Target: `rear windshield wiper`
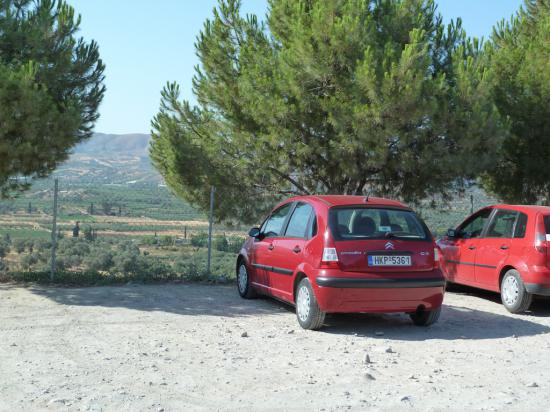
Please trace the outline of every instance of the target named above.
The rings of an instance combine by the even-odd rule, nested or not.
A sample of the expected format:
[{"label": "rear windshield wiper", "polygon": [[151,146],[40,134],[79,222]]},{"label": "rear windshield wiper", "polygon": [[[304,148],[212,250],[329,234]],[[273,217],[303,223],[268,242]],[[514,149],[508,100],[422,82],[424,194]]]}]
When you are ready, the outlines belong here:
[{"label": "rear windshield wiper", "polygon": [[386,232],[384,236],[386,237],[384,238],[396,238],[396,235],[392,232]]}]

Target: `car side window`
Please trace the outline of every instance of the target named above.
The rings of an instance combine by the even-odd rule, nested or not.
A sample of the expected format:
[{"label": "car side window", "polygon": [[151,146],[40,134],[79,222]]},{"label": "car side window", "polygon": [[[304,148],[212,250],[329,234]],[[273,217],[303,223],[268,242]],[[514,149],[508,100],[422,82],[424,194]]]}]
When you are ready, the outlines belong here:
[{"label": "car side window", "polygon": [[502,210],[498,210],[495,214],[488,228],[486,236],[493,238],[512,238],[513,236],[514,227],[519,212],[514,211]]},{"label": "car side window", "polygon": [[465,238],[476,238],[480,236],[490,215],[492,211],[491,209],[486,209],[473,216],[461,225],[458,230],[460,237]]},{"label": "car side window", "polygon": [[308,228],[308,233],[306,234],[306,238],[309,239],[313,238],[317,233],[317,217],[314,210],[312,210],[312,213],[309,227]]},{"label": "car side window", "polygon": [[308,237],[308,233],[305,232],[308,230],[308,225],[310,221],[310,217],[313,212],[313,208],[309,204],[303,203],[299,203],[294,210],[289,222],[285,235],[287,237],[291,237],[304,238]]},{"label": "car side window", "polygon": [[523,213],[519,213],[518,219],[516,225],[514,234],[514,238],[524,238],[526,233],[527,223],[528,219],[527,215]]},{"label": "car side window", "polygon": [[280,235],[284,224],[292,205],[293,204],[289,203],[282,206],[271,214],[271,216],[266,220],[262,226],[261,231],[262,235],[266,238],[272,237],[276,237]]}]

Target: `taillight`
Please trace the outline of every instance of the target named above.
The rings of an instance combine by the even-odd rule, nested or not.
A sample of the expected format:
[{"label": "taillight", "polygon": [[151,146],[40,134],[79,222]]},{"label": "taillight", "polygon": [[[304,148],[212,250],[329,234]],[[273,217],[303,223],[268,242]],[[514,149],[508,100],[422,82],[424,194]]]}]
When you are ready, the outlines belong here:
[{"label": "taillight", "polygon": [[539,252],[545,254],[546,254],[547,250],[546,238],[546,234],[538,233],[537,233],[535,237],[535,249]]},{"label": "taillight", "polygon": [[328,227],[324,234],[324,245],[322,257],[321,262],[321,267],[328,268],[339,268],[339,260],[337,251],[334,246],[334,242]]},{"label": "taillight", "polygon": [[439,250],[436,246],[434,249],[434,255],[433,253],[434,259],[434,269],[436,269],[440,267],[440,255]]},{"label": "taillight", "polygon": [[541,253],[546,254],[547,250],[547,241],[546,228],[544,223],[544,219],[543,215],[539,215],[537,219],[535,238],[534,246],[537,251]]},{"label": "taillight", "polygon": [[337,253],[336,248],[329,247],[325,247],[323,250],[323,254],[322,259],[323,262],[338,262],[338,257]]}]

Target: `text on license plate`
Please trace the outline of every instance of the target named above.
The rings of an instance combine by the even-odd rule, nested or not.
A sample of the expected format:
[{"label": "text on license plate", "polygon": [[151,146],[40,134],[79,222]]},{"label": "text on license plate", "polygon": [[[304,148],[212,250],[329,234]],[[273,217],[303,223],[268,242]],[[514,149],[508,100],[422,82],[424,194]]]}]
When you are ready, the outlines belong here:
[{"label": "text on license plate", "polygon": [[411,256],[386,255],[368,255],[368,265],[371,266],[411,266]]}]

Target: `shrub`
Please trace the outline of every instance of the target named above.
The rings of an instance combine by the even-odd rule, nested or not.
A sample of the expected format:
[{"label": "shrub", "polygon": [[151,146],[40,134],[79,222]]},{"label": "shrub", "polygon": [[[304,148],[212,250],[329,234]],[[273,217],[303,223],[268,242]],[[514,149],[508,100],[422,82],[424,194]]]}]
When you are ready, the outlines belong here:
[{"label": "shrub", "polygon": [[179,257],[176,261],[174,265],[174,269],[177,274],[181,277],[187,280],[194,281],[198,281],[205,280],[209,277],[206,268],[206,262],[201,262],[200,260],[192,258],[191,259],[187,258]]},{"label": "shrub", "polygon": [[92,227],[90,225],[86,225],[83,230],[83,235],[85,240],[90,241],[94,241],[94,235]]},{"label": "shrub", "polygon": [[161,246],[169,246],[174,244],[174,240],[172,236],[163,236],[160,240],[160,242],[159,242]]},{"label": "shrub", "polygon": [[69,256],[65,256],[65,258],[67,266],[68,267],[72,268],[77,267],[81,265],[83,261],[80,255],[70,255]]},{"label": "shrub", "polygon": [[196,247],[207,247],[208,243],[208,234],[205,232],[200,232],[191,236],[191,245],[195,246]]},{"label": "shrub", "polygon": [[25,240],[19,239],[14,242],[14,248],[17,253],[20,254],[24,252],[26,247],[27,243]]},{"label": "shrub", "polygon": [[229,242],[225,236],[218,236],[213,239],[213,246],[216,250],[220,251],[227,252],[229,248]]},{"label": "shrub", "polygon": [[227,251],[235,254],[239,253],[242,247],[245,240],[245,238],[241,236],[231,236],[227,238],[229,244],[228,247]]},{"label": "shrub", "polygon": [[91,271],[109,271],[113,267],[114,263],[113,254],[110,250],[106,250],[96,249],[93,254],[87,256],[83,259],[83,263],[86,268]]},{"label": "shrub", "polygon": [[38,254],[34,253],[29,253],[31,254],[26,255],[21,258],[21,263],[24,268],[28,270],[31,270],[32,266],[36,265],[39,261]]},{"label": "shrub", "polygon": [[47,250],[51,250],[52,245],[51,241],[42,239],[36,239],[38,240],[34,240],[32,250],[30,248],[29,251],[34,251],[43,252]]},{"label": "shrub", "polygon": [[125,253],[130,253],[134,254],[139,255],[140,251],[138,246],[132,241],[123,241],[117,244],[117,249],[122,252]]},{"label": "shrub", "polygon": [[9,253],[10,249],[10,248],[9,244],[5,243],[4,241],[0,241],[0,260],[1,260]]}]

